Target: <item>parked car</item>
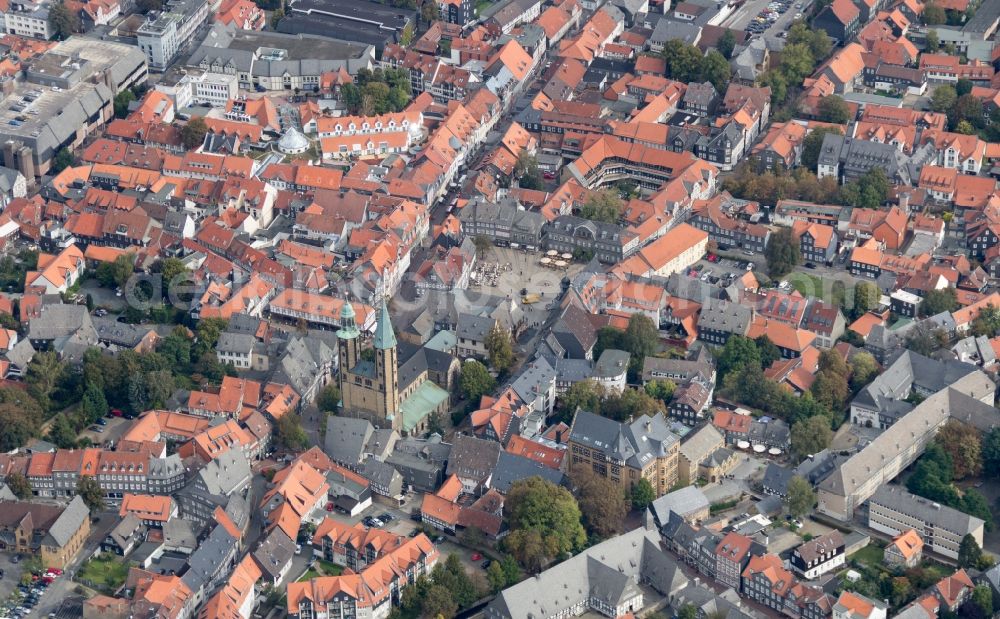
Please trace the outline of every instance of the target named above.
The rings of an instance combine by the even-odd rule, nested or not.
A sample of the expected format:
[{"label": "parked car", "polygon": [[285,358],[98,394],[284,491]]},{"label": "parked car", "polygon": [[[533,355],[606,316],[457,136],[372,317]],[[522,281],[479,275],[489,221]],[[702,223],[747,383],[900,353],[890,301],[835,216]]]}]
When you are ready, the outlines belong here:
[{"label": "parked car", "polygon": [[296,544],[294,554],[297,555],[301,555],[302,550],[302,546],[300,544]]}]

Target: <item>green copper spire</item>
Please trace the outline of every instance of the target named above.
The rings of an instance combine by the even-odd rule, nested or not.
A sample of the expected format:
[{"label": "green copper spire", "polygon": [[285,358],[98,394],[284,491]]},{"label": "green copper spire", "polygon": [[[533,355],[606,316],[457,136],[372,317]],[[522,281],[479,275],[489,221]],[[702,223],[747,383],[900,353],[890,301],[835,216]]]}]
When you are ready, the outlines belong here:
[{"label": "green copper spire", "polygon": [[373,341],[373,345],[375,349],[384,350],[395,348],[397,344],[386,303],[383,298],[380,308]]},{"label": "green copper spire", "polygon": [[340,328],[337,335],[340,339],[356,339],[360,334],[356,324],[356,315],[352,305],[349,301],[345,300],[340,313]]}]

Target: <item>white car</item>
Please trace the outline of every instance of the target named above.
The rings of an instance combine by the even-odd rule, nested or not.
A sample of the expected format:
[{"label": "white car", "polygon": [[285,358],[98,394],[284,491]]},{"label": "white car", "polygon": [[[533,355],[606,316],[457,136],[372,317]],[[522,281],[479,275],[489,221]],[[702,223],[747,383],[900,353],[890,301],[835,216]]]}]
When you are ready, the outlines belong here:
[{"label": "white car", "polygon": [[294,554],[296,555],[300,555],[302,550],[302,546],[298,544],[296,544]]}]

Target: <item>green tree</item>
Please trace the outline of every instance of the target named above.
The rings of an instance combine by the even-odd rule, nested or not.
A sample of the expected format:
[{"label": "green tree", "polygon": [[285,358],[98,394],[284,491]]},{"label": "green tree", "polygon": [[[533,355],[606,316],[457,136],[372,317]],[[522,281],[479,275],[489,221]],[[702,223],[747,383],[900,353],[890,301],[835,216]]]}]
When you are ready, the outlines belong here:
[{"label": "green tree", "polygon": [[57,174],[67,168],[74,164],[74,157],[71,151],[68,148],[64,147],[58,151],[54,157],[51,164],[51,170],[52,174]]},{"label": "green tree", "polygon": [[788,481],[786,501],[789,513],[796,518],[800,518],[810,512],[815,504],[816,500],[816,495],[808,481],[799,476],[794,476]]},{"label": "green tree", "polygon": [[631,503],[633,508],[639,510],[645,510],[657,497],[654,489],[649,481],[644,476],[632,487],[631,496]]},{"label": "green tree", "polygon": [[782,51],[780,69],[784,75],[787,82],[791,84],[798,84],[812,73],[814,67],[815,61],[809,46],[805,43],[787,44]]},{"label": "green tree", "polygon": [[15,496],[19,499],[24,500],[29,498],[33,495],[33,490],[27,478],[22,474],[18,472],[11,472],[4,478],[4,482]]},{"label": "green tree", "polygon": [[829,419],[824,416],[817,416],[798,421],[791,427],[791,447],[796,456],[801,458],[818,453],[828,447],[833,437]]},{"label": "green tree", "polygon": [[403,47],[409,47],[413,41],[414,33],[414,29],[411,23],[407,23],[404,27],[400,35],[399,44]]},{"label": "green tree", "polygon": [[781,359],[781,353],[777,346],[772,342],[768,336],[765,334],[754,339],[754,343],[757,348],[760,359],[760,364],[762,368],[768,368],[776,361]]},{"label": "green tree", "polygon": [[638,418],[644,415],[649,416],[654,416],[662,410],[660,402],[652,398],[643,390],[627,388],[620,393],[609,393],[601,403],[600,414],[607,418],[622,422],[632,418]]},{"label": "green tree", "polygon": [[60,382],[66,378],[67,368],[65,363],[61,362],[55,352],[45,351],[34,355],[29,364],[25,378],[31,396],[46,410],[52,410],[53,404],[53,397]]},{"label": "green tree", "polygon": [[849,368],[839,353],[831,349],[821,352],[819,359],[819,368],[810,390],[816,401],[830,410],[839,412],[843,409],[850,394],[849,381]]},{"label": "green tree", "polygon": [[624,494],[617,484],[606,477],[597,475],[588,467],[576,467],[571,473],[571,477],[580,510],[583,515],[584,522],[589,532],[598,538],[605,539],[621,532],[621,527],[627,515],[629,505]]},{"label": "green tree", "polygon": [[302,425],[301,418],[298,414],[292,411],[287,411],[277,420],[276,429],[276,435],[279,443],[286,449],[292,451],[299,451],[305,449],[308,445],[308,437]]},{"label": "green tree", "polygon": [[954,87],[947,85],[941,85],[936,88],[933,93],[931,99],[931,109],[937,112],[946,112],[953,107],[958,97]]},{"label": "green tree", "polygon": [[134,256],[130,253],[126,253],[116,258],[114,262],[105,262],[100,264],[96,270],[96,275],[99,282],[102,286],[109,288],[118,287],[122,287],[134,273]]},{"label": "green tree", "polygon": [[94,423],[99,419],[107,415],[109,410],[108,403],[102,390],[93,385],[88,385],[85,390],[81,402],[81,415],[87,424]]},{"label": "green tree", "polygon": [[620,218],[624,205],[622,200],[617,191],[610,189],[600,189],[602,190],[592,191],[584,203],[580,211],[580,216],[586,219],[610,223],[616,223]]},{"label": "green tree", "polygon": [[974,85],[972,81],[966,78],[960,78],[957,82],[955,86],[956,94],[960,97],[971,93]]},{"label": "green tree", "polygon": [[[600,415],[601,402],[605,394],[602,386],[594,380],[588,379],[570,385],[559,398],[559,407],[563,420],[570,422],[575,412],[578,408]],[[1000,463],[997,470],[1000,471]]]},{"label": "green tree", "polygon": [[53,419],[46,437],[48,441],[54,444],[61,449],[68,449],[76,447],[77,443],[76,438],[76,431],[65,414],[59,414]]},{"label": "green tree", "polygon": [[429,617],[443,617],[446,619],[450,619],[456,615],[458,610],[458,605],[455,601],[450,590],[441,585],[432,585],[428,590],[422,603],[422,607],[423,611],[422,616]]},{"label": "green tree", "polygon": [[536,158],[526,150],[523,150],[519,153],[517,162],[514,169],[514,176],[518,181],[519,187],[534,190],[541,190],[543,186],[542,176]]},{"label": "green tree", "polygon": [[982,550],[974,537],[970,534],[966,534],[961,540],[958,556],[958,563],[959,567],[964,569],[977,568],[982,560],[983,556]]},{"label": "green tree", "polygon": [[677,613],[677,619],[698,619],[699,617],[698,609],[694,605],[690,604],[684,604]]},{"label": "green tree", "polygon": [[727,29],[725,31],[716,43],[716,48],[727,60],[731,58],[736,44],[735,36],[731,30]]},{"label": "green tree", "polygon": [[869,311],[877,308],[881,294],[877,285],[872,282],[860,281],[855,284],[854,291],[853,308],[849,308],[851,315],[855,318],[859,317]]},{"label": "green tree", "polygon": [[821,151],[822,144],[827,134],[831,134],[842,135],[843,132],[836,128],[820,127],[809,132],[803,142],[801,158],[801,164],[811,171],[815,172],[817,168],[819,155]]},{"label": "green tree", "polygon": [[105,507],[104,493],[101,487],[95,478],[89,475],[83,475],[78,480],[76,488],[76,492],[82,499],[92,513],[103,511]]},{"label": "green tree", "polygon": [[420,15],[424,23],[429,24],[439,19],[440,15],[439,7],[435,1],[431,0],[427,0],[421,5]]},{"label": "green tree", "polygon": [[932,28],[928,30],[925,36],[925,50],[930,53],[936,53],[940,46],[940,39],[937,30]]},{"label": "green tree", "polygon": [[789,44],[805,44],[809,49],[814,61],[822,60],[828,56],[832,50],[832,39],[822,30],[812,30],[803,22],[797,22],[790,27],[786,39]]},{"label": "green tree", "polygon": [[818,105],[817,111],[821,121],[839,124],[846,124],[850,119],[850,110],[845,101],[842,97],[835,95],[831,95],[822,98]]},{"label": "green tree", "polygon": [[702,79],[711,83],[720,92],[725,92],[731,77],[731,70],[729,62],[723,54],[714,49],[710,49],[702,58],[700,75]]},{"label": "green tree", "polygon": [[319,410],[326,412],[332,412],[337,410],[342,397],[339,389],[336,383],[332,382],[324,387],[316,397],[316,404]]},{"label": "green tree", "polygon": [[776,107],[784,104],[787,98],[788,92],[788,81],[784,75],[780,70],[773,69],[766,72],[759,77],[757,81],[757,85],[763,87],[769,87],[771,90],[771,104]]},{"label": "green tree", "polygon": [[991,477],[1000,477],[1000,428],[994,428],[982,438],[981,452],[983,463],[983,473]]},{"label": "green tree", "polygon": [[957,123],[955,128],[955,132],[960,134],[967,135],[971,135],[976,133],[975,127],[967,120],[963,119]]},{"label": "green tree", "polygon": [[994,610],[994,600],[992,590],[989,585],[977,585],[973,591],[970,603],[976,607],[980,611],[980,616],[984,619],[993,616]]},{"label": "green tree", "polygon": [[200,358],[213,350],[221,334],[228,327],[228,320],[219,318],[209,318],[200,320],[196,328],[196,339],[192,351],[193,357]]},{"label": "green tree", "polygon": [[61,40],[65,40],[80,30],[80,21],[78,16],[60,0],[52,4],[50,8],[48,17],[49,25],[54,34],[54,38]]},{"label": "green tree", "polygon": [[922,316],[933,316],[942,312],[954,312],[959,306],[955,289],[950,287],[942,289],[938,289],[932,290],[926,293],[923,300],[920,305],[920,312]]},{"label": "green tree", "polygon": [[495,380],[489,373],[488,369],[480,362],[476,360],[469,360],[462,364],[460,383],[460,388],[463,395],[472,405],[478,405],[482,396],[492,391],[496,385]]},{"label": "green tree", "polygon": [[654,399],[665,403],[669,403],[673,396],[676,386],[674,382],[668,379],[656,379],[648,382],[644,385],[644,389],[647,394]]},{"label": "green tree", "polygon": [[717,358],[717,371],[720,380],[726,376],[737,371],[746,366],[762,367],[760,355],[754,340],[743,336],[735,335],[728,338]]},{"label": "green tree", "polygon": [[978,491],[973,488],[966,490],[956,508],[965,513],[978,518],[984,521],[986,531],[989,532],[994,529],[994,521],[992,511],[989,503],[985,497]]},{"label": "green tree", "polygon": [[580,550],[586,542],[586,533],[581,522],[581,511],[576,501],[567,489],[536,476],[513,483],[508,493],[505,506],[511,531],[504,544],[521,564],[531,571],[536,572],[546,563],[556,558]]},{"label": "green tree", "polygon": [[203,117],[199,116],[194,116],[181,128],[181,139],[184,147],[189,150],[193,150],[201,146],[208,129],[207,125]]},{"label": "green tree", "polygon": [[984,127],[984,122],[982,100],[971,94],[965,94],[958,97],[952,106],[947,110],[947,114],[950,126],[956,130],[964,122],[968,123],[974,130]]},{"label": "green tree", "polygon": [[487,351],[490,363],[494,370],[501,374],[505,374],[512,366],[514,362],[514,356],[511,344],[510,334],[497,323],[492,330],[488,333],[484,344]]},{"label": "green tree", "polygon": [[487,578],[494,593],[497,593],[508,586],[504,572],[499,561],[492,561],[487,569]]},{"label": "green tree", "polygon": [[129,112],[129,104],[135,100],[135,94],[129,89],[125,89],[114,97],[113,105],[115,117],[121,119],[125,118]]},{"label": "green tree", "polygon": [[272,13],[270,21],[270,25],[272,30],[276,30],[279,23],[283,20],[285,16],[285,11],[281,8],[277,8]]},{"label": "green tree", "polygon": [[702,67],[702,53],[696,46],[685,43],[681,38],[667,41],[662,52],[662,56],[666,61],[666,76],[675,80],[690,83],[698,80],[701,75]]},{"label": "green tree", "polygon": [[932,26],[945,24],[947,20],[944,9],[935,3],[933,2],[929,2],[924,5],[922,17],[925,25]]},{"label": "green tree", "polygon": [[482,235],[478,235],[474,237],[473,242],[476,249],[477,256],[481,260],[488,256],[493,246],[493,242],[488,236]]},{"label": "green tree", "polygon": [[850,358],[849,363],[851,370],[850,386],[852,391],[856,392],[871,382],[879,374],[879,365],[873,356],[867,352],[863,351],[857,353]]},{"label": "green tree", "polygon": [[981,474],[983,465],[981,451],[981,443],[978,430],[952,418],[939,431],[935,439],[936,443],[951,457],[953,480],[960,480],[970,477],[977,477]]},{"label": "green tree", "polygon": [[801,262],[800,246],[794,237],[790,228],[783,227],[772,233],[765,250],[765,255],[768,267],[768,274],[773,277],[780,277],[788,273]]}]

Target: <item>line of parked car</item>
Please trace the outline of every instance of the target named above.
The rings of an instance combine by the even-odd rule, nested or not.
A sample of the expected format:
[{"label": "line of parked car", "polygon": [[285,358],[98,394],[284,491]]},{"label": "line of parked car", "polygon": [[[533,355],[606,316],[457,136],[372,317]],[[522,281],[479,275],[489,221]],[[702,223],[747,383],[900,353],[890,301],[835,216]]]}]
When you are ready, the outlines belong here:
[{"label": "line of parked car", "polygon": [[[31,574],[31,585],[23,583],[19,584],[16,590],[11,593],[7,600],[0,604],[0,619],[20,619],[27,616],[38,603],[49,585],[62,575],[63,571],[57,568],[50,568],[42,574]],[[13,564],[21,561],[20,555],[15,555],[12,559]],[[4,572],[0,569],[0,579]]]},{"label": "line of parked car", "polygon": [[[755,17],[745,29],[752,34],[759,34],[765,31],[778,20],[781,15],[788,11],[792,3],[792,0],[774,0]],[[795,8],[800,11],[804,7],[802,2],[795,4]],[[803,14],[799,12],[795,15],[794,19],[800,19]]]}]

